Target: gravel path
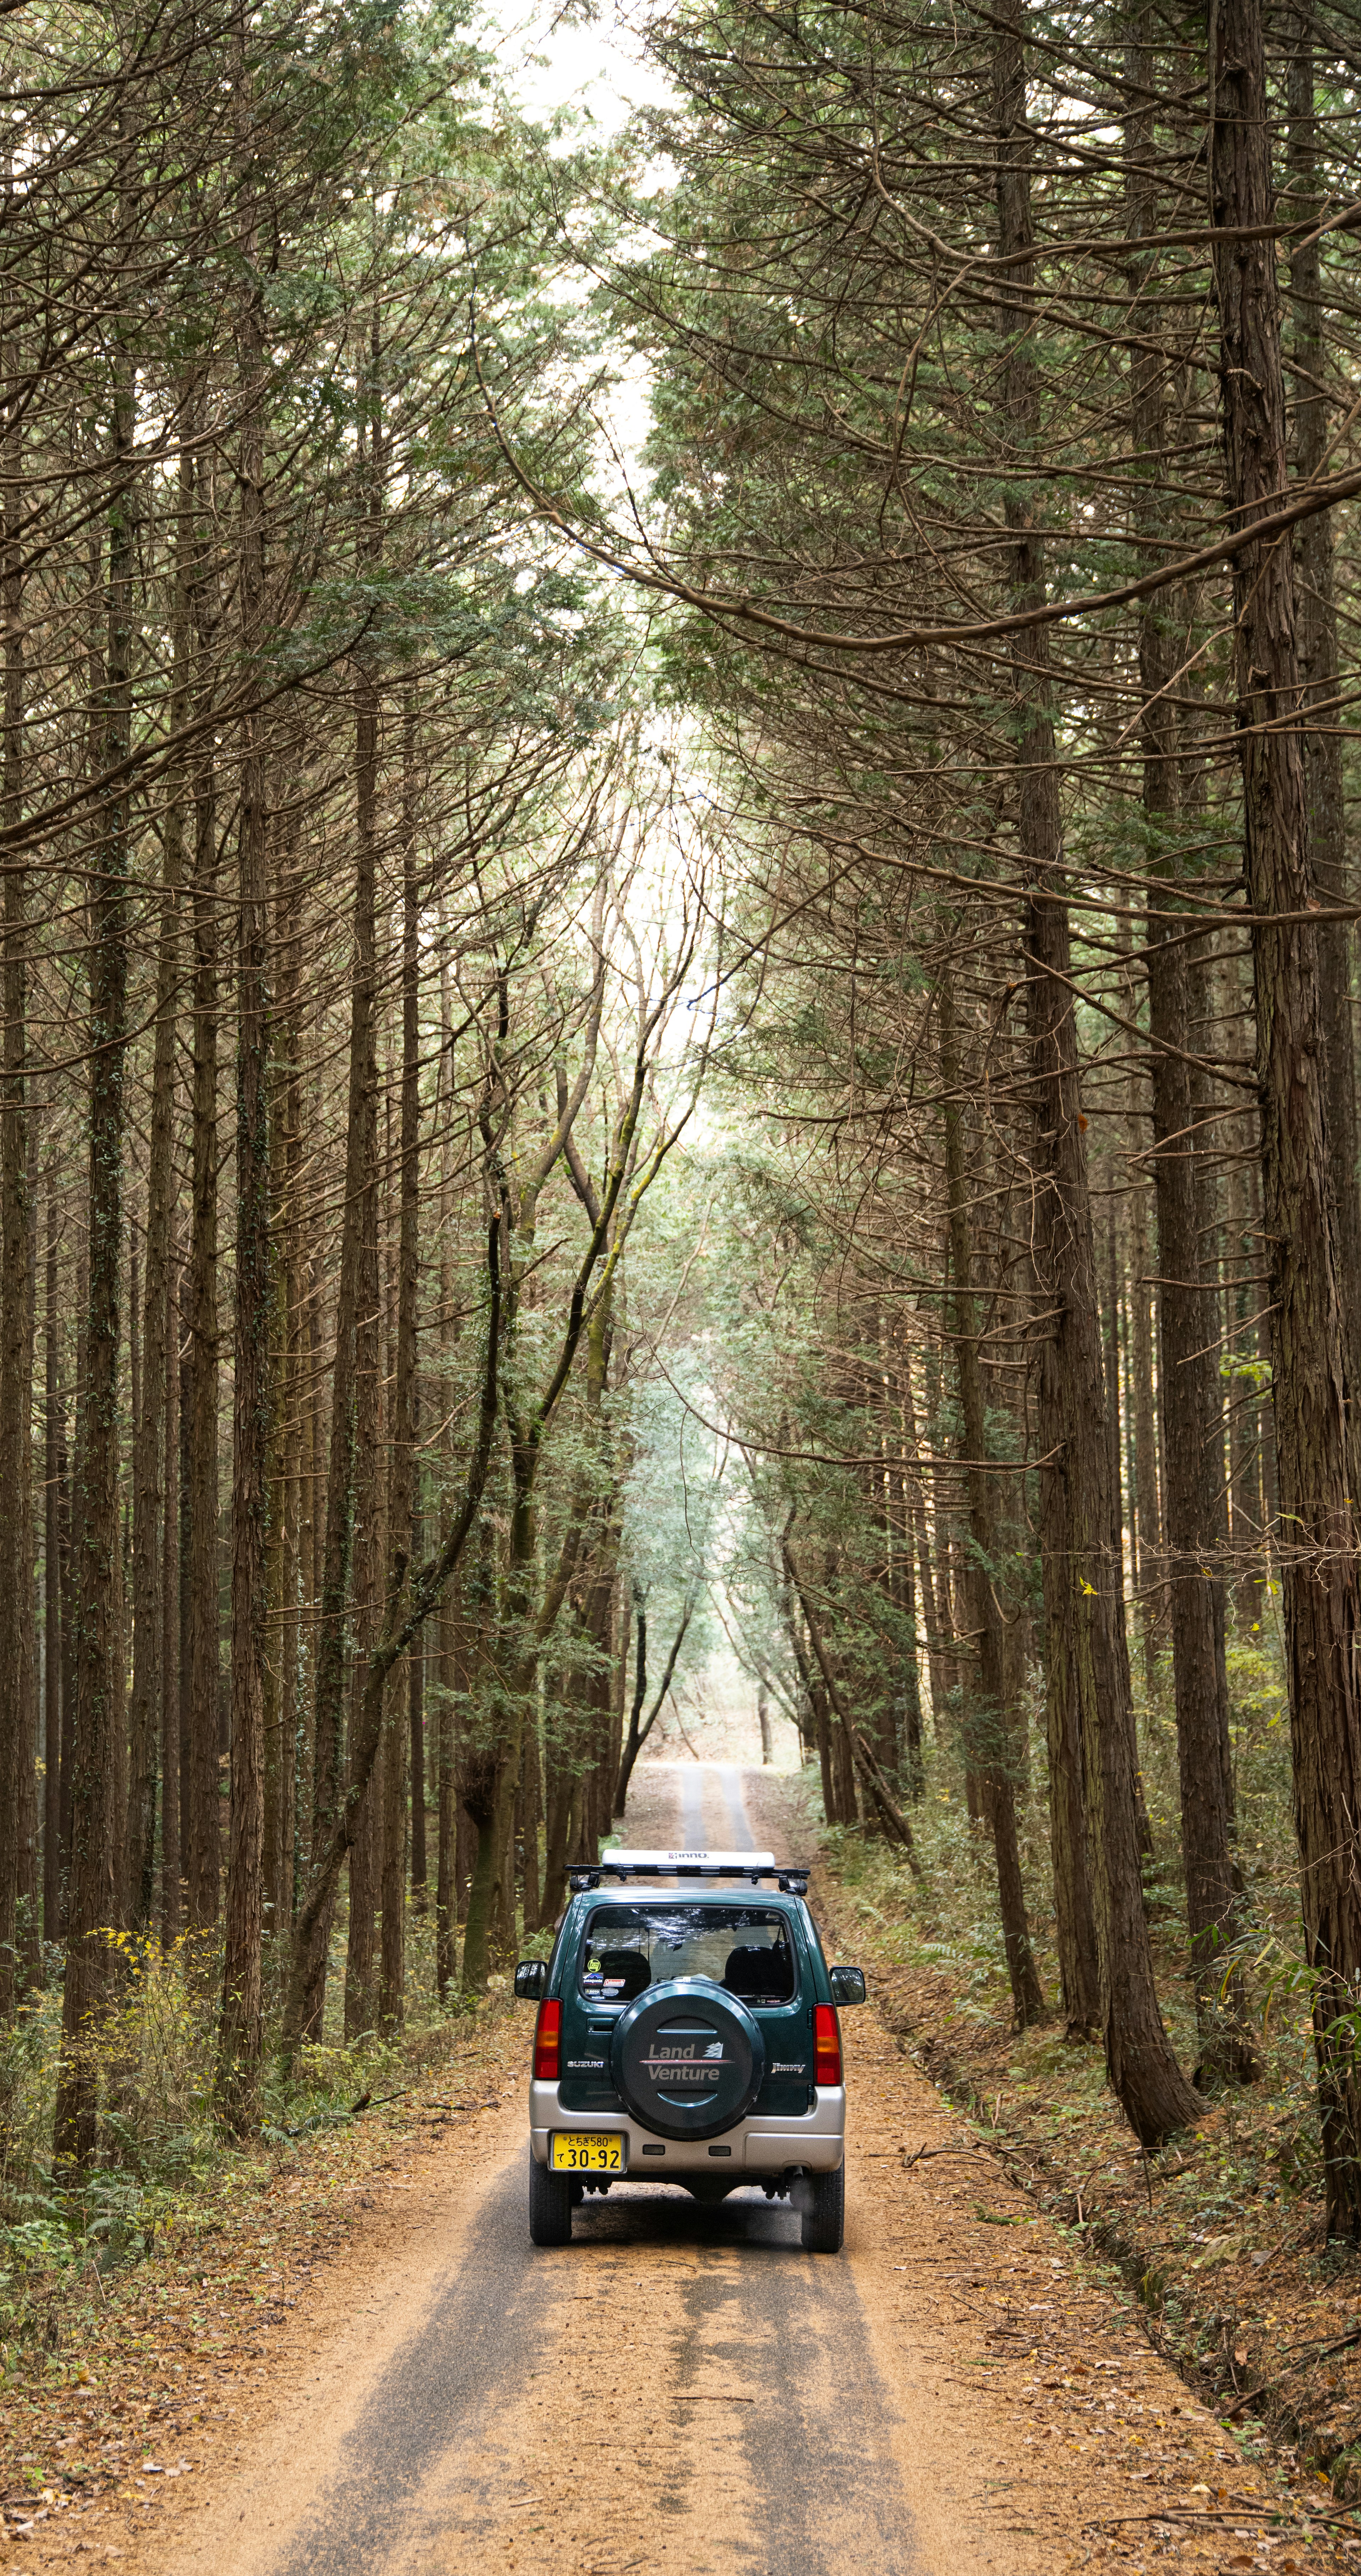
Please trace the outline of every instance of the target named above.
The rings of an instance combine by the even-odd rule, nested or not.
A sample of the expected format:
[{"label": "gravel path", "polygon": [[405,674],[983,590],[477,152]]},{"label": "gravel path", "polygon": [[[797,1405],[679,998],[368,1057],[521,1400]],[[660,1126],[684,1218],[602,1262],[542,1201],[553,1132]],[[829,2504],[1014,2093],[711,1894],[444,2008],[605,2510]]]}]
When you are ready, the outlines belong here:
[{"label": "gravel path", "polygon": [[[844,2016],[852,2107],[846,2255],[805,2257],[792,2212],[747,2192],[706,2213],[681,2194],[624,2187],[581,2209],[570,2249],[535,2252],[526,2233],[524,2103],[517,2094],[471,2138],[440,2151],[370,2245],[356,2245],[322,2315],[278,2357],[235,2461],[204,2460],[195,2490],[132,2555],[170,2576],[475,2576],[509,2567],[524,2576],[999,2576],[1093,2565],[1289,2566],[1290,2540],[1263,2541],[1271,2490],[1145,2344],[1118,2302],[1081,2276],[1067,2249],[903,2055],[872,2009]],[[628,1839],[791,1851],[780,1781],[716,1766],[641,1767]]]}]

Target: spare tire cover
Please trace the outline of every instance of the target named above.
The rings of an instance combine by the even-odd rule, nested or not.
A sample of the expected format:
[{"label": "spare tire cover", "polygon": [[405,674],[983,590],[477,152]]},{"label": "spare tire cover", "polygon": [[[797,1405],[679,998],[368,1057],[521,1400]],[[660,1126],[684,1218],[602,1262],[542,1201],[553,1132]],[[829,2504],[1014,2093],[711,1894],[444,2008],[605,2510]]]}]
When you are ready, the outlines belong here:
[{"label": "spare tire cover", "polygon": [[765,2071],[765,2045],[759,2025],[740,2000],[706,1979],[693,1977],[651,1987],[622,2014],[613,2033],[612,2064],[615,2085],[631,2114],[654,2133],[675,2140],[712,2138],[733,2126],[746,2114],[757,2096]]}]

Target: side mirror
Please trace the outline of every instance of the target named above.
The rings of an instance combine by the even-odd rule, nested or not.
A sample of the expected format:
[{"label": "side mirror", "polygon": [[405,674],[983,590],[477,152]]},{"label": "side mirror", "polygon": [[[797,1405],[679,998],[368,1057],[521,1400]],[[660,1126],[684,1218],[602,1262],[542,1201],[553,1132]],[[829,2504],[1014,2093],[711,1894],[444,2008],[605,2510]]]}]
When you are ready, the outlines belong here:
[{"label": "side mirror", "polygon": [[847,2006],[865,2003],[867,1995],[865,1975],[859,1967],[842,1965],[829,1968],[829,1978],[833,2002],[838,2006]]},{"label": "side mirror", "polygon": [[548,1983],[548,1963],[539,1959],[529,1959],[518,1962],[514,1974],[514,1993],[516,2000],[540,2002],[546,1994]]}]

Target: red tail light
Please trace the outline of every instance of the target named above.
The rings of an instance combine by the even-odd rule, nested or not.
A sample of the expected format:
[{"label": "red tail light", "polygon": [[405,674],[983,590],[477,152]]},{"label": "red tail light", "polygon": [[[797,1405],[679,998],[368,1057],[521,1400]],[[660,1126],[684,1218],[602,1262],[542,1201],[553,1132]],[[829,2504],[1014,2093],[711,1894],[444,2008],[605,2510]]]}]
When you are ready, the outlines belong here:
[{"label": "red tail light", "polygon": [[[539,2006],[534,2043],[533,2072],[536,2081],[558,2082],[560,2070],[562,2005],[559,1999],[547,1999]],[[839,2068],[839,2047],[836,2060]]]},{"label": "red tail light", "polygon": [[842,2062],[838,2019],[834,2006],[818,2004],[815,2008],[815,2032],[814,2082],[819,2087],[838,2087],[842,2081]]}]

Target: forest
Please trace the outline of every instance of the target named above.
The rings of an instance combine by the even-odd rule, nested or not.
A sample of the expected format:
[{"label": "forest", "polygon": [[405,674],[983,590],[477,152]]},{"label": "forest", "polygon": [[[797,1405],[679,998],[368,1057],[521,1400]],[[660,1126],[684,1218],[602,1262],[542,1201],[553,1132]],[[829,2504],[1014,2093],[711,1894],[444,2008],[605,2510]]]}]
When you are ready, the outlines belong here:
[{"label": "forest", "polygon": [[555,1922],[569,1870],[622,1830],[633,1767],[715,1654],[794,1740],[832,1849],[869,1852],[890,1923],[976,1888],[1014,2029],[1051,2026],[1092,2057],[1146,2156],[1269,2071],[1279,1997],[1308,2060],[1311,2179],[1330,2238],[1361,2238],[1361,1304],[1351,657],[1361,615],[1361,21],[1339,0],[1129,0],[1117,10],[931,0],[655,0],[630,29],[650,100],[611,130],[516,88],[530,41],[452,1],[10,0],[4,12],[0,266],[0,2211],[12,2246],[98,2171],[155,2160],[172,2137],[248,2139],[402,2033],[469,2010]]}]

